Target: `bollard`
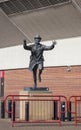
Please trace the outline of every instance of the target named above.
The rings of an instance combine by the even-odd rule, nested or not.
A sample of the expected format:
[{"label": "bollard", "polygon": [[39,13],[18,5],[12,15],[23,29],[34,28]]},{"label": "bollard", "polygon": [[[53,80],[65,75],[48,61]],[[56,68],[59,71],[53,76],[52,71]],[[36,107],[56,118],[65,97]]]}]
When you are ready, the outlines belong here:
[{"label": "bollard", "polygon": [[29,119],[29,102],[25,102],[25,120],[28,121]]},{"label": "bollard", "polygon": [[0,119],[1,117],[1,99],[0,101]]},{"label": "bollard", "polygon": [[15,114],[16,110],[15,112],[16,104],[17,103],[13,102],[13,121],[15,121]]},{"label": "bollard", "polygon": [[58,104],[57,100],[54,100],[54,104],[53,108],[54,108],[53,118],[54,120],[58,120]]},{"label": "bollard", "polygon": [[61,121],[65,121],[65,102],[62,102],[61,105]]},{"label": "bollard", "polygon": [[5,112],[4,105],[4,101],[1,101],[1,118],[5,118]]},{"label": "bollard", "polygon": [[[13,115],[12,115],[12,119],[10,120],[15,121],[15,115],[17,115],[15,114],[16,113],[15,108],[16,108],[16,103],[15,102],[13,102]],[[11,103],[12,104],[12,103]],[[12,108],[11,109],[12,109]],[[12,111],[12,110],[11,110]]]},{"label": "bollard", "polygon": [[[69,102],[69,111],[67,112],[67,119],[68,119],[68,121],[71,121],[72,120],[72,117],[71,117],[71,102]],[[70,112],[69,112],[70,111]]]},{"label": "bollard", "polygon": [[[12,101],[10,99],[8,102],[8,111],[11,112],[12,110]],[[11,113],[8,113],[8,118],[11,118]]]}]

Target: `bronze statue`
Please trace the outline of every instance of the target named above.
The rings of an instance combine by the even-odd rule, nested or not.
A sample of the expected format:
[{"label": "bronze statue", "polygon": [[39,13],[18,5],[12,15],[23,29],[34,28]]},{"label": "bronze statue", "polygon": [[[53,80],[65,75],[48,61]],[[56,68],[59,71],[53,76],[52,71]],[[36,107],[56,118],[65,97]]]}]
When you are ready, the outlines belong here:
[{"label": "bronze statue", "polygon": [[23,45],[24,49],[31,51],[30,61],[29,68],[32,72],[33,71],[34,86],[34,89],[36,89],[37,85],[37,69],[39,69],[38,75],[38,79],[40,83],[41,81],[41,76],[43,68],[43,60],[44,62],[43,52],[46,51],[51,50],[55,47],[56,43],[55,41],[53,42],[51,46],[47,46],[42,44],[40,44],[40,42],[42,38],[38,35],[34,37],[35,43],[31,45],[27,45],[26,42],[26,40],[22,41],[25,43]]}]

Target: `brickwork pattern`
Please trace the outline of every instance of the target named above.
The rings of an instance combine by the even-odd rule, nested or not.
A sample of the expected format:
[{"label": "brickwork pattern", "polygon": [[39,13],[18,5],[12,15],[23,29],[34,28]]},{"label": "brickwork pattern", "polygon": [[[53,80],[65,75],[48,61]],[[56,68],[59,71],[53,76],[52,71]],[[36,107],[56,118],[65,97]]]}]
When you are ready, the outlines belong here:
[{"label": "brickwork pattern", "polygon": [[[80,95],[81,93],[81,66],[71,66],[71,71],[67,71],[67,66],[63,66],[65,67],[54,67],[44,68],[42,75],[42,81],[40,84],[38,81],[38,87],[47,87],[52,91],[53,91],[54,96],[55,95],[63,95],[67,97],[71,96],[72,95]],[[32,87],[33,85],[32,72],[31,72],[27,69],[18,69],[16,70],[6,70],[5,73],[5,79],[4,83],[5,89],[4,88],[5,92],[4,91],[5,95],[5,96],[9,94],[19,94],[20,91],[23,90],[24,87]]]}]

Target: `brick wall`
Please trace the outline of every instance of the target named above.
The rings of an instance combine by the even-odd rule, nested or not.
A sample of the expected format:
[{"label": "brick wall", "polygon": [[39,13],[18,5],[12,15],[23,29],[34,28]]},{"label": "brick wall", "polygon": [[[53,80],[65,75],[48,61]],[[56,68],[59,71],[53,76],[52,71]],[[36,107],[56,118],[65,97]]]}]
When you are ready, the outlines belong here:
[{"label": "brick wall", "polygon": [[[38,87],[49,87],[50,90],[53,91],[53,94],[58,95],[56,94],[63,95],[64,95],[68,97],[69,96],[74,95],[78,95],[80,94],[81,96],[81,66],[71,66],[71,71],[67,71],[67,66],[63,67],[58,67],[44,68],[42,75],[42,81],[40,84],[38,81]],[[5,95],[5,96],[9,94],[18,94],[19,92],[19,91],[23,90],[24,87],[29,86],[27,87],[32,87],[33,83],[32,75],[32,71],[31,73],[28,69],[19,69],[17,70],[6,70],[5,73],[5,79],[4,84],[5,90],[4,88],[5,92],[4,91]]]}]

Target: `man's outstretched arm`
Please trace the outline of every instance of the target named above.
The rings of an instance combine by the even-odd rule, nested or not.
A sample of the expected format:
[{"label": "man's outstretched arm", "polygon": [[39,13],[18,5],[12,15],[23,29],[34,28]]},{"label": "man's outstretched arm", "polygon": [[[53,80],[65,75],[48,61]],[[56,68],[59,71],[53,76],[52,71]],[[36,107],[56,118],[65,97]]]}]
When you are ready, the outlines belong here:
[{"label": "man's outstretched arm", "polygon": [[53,41],[51,46],[44,46],[44,50],[52,50],[55,46],[57,44],[56,41]]},{"label": "man's outstretched arm", "polygon": [[27,50],[31,50],[31,47],[29,46],[27,46],[26,40],[23,40],[23,48]]}]

